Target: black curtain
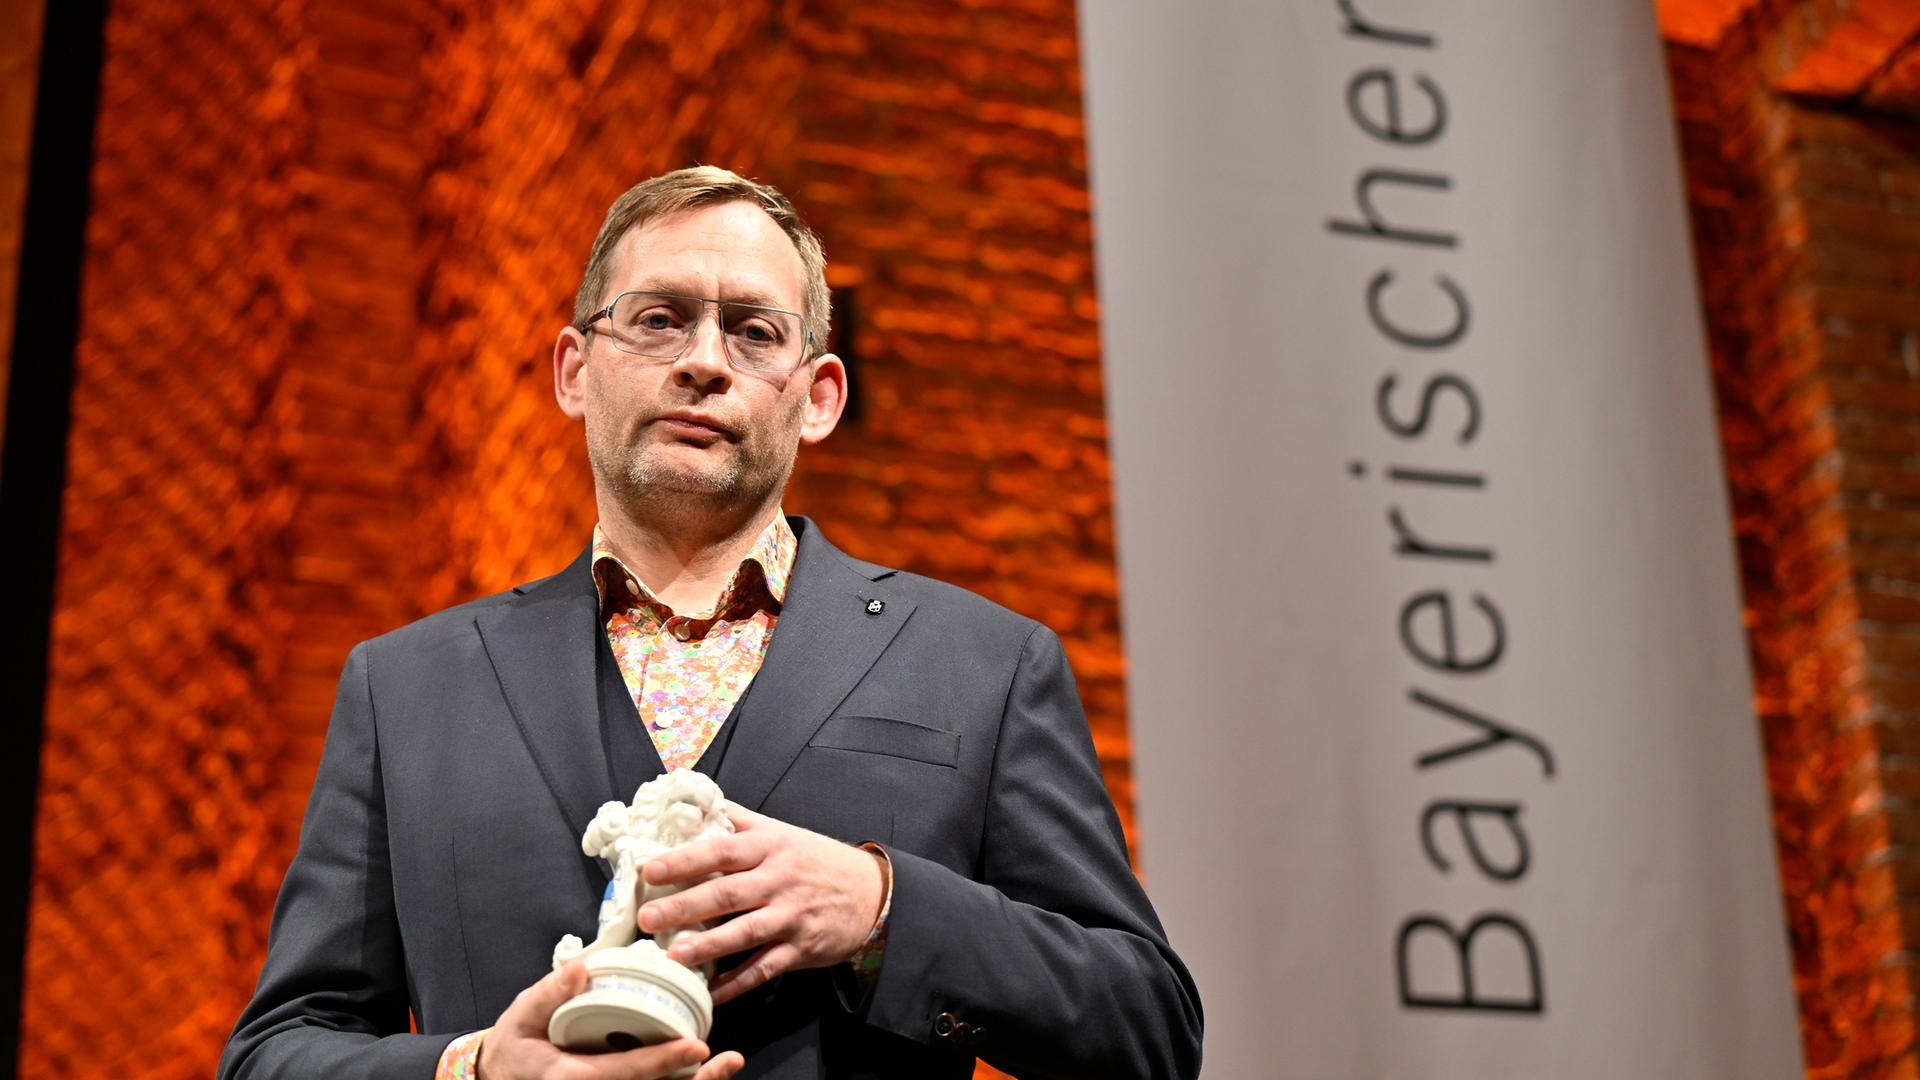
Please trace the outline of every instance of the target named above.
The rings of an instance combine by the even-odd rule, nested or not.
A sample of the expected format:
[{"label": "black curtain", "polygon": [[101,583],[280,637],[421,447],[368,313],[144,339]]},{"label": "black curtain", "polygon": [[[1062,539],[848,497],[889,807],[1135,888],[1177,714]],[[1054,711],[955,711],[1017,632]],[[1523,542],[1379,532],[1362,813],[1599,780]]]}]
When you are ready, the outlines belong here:
[{"label": "black curtain", "polygon": [[7,700],[4,743],[0,743],[0,820],[16,839],[4,846],[16,852],[6,889],[7,923],[0,931],[5,1001],[0,1001],[0,1042],[8,1048],[3,1065],[9,1074],[17,1074],[25,937],[55,569],[65,471],[72,377],[105,15],[105,0],[46,0],[8,382],[4,442],[0,452],[0,561],[11,577],[9,644],[3,651]]}]

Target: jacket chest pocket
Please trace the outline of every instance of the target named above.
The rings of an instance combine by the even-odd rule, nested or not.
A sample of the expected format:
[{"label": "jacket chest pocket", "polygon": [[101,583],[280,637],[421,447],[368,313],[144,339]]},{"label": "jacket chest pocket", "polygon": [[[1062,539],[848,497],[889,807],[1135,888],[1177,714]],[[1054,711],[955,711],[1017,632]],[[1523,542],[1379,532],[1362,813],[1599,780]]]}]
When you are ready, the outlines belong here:
[{"label": "jacket chest pocket", "polygon": [[815,748],[879,755],[953,769],[958,767],[961,736],[955,732],[888,717],[861,715],[838,715],[829,718],[815,734],[808,746]]},{"label": "jacket chest pocket", "polygon": [[958,786],[960,734],[902,720],[868,715],[838,715],[824,721],[766,804],[768,814],[847,842],[875,841],[888,844],[896,840],[896,820],[936,819],[953,809]]}]

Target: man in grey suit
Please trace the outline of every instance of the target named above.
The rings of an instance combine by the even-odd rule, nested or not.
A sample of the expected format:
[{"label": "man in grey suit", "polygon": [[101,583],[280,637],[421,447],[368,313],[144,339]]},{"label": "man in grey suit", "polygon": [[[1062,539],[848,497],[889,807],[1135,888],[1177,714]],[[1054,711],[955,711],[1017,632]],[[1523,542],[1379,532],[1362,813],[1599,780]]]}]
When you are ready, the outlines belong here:
[{"label": "man in grey suit", "polygon": [[[852,559],[778,507],[799,447],[829,435],[847,398],[846,368],[824,350],[829,304],[820,243],[779,192],[718,169],[696,167],[638,184],[611,208],[553,360],[556,399],[569,417],[584,420],[599,517],[593,544],[565,571],[527,586],[451,609],[355,647],[345,669],[298,851],[284,881],[260,983],[221,1060],[222,1077],[658,1077],[698,1064],[700,1077],[967,1077],[975,1054],[1018,1076],[1184,1078],[1198,1073],[1201,1015],[1197,994],[1132,874],[1058,638],[1038,624],[949,585]],[[562,934],[590,934],[609,868],[580,854],[579,836],[598,805],[677,765],[713,774],[728,797],[735,835],[689,846],[648,864],[648,879],[692,886],[640,909],[640,931],[710,926],[673,946],[675,960],[718,964],[712,1046],[689,1040],[599,1056],[568,1055],[545,1041],[548,1016],[585,982],[577,962],[543,975]]]}]

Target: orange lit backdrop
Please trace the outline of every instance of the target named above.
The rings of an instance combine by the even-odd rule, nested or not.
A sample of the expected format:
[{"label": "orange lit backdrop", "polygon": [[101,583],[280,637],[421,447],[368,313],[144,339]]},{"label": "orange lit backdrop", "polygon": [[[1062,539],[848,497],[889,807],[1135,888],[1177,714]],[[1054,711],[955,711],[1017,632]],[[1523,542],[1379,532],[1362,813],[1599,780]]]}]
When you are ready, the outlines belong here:
[{"label": "orange lit backdrop", "polygon": [[17,287],[36,83],[39,63],[43,0],[0,0],[0,417],[4,417],[7,379],[14,325],[14,306]]},{"label": "orange lit backdrop", "polygon": [[1661,0],[1729,482],[1792,949],[1808,1075],[1816,1080],[1920,1077],[1914,1046],[1916,948],[1920,943],[1920,124],[1919,5],[1907,0]]}]

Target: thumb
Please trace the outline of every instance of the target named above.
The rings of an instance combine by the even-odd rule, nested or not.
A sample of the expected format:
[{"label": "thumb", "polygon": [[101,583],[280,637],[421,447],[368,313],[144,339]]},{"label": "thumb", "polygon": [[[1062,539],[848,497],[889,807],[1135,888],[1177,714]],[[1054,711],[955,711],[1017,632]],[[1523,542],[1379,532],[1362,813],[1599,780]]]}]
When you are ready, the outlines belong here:
[{"label": "thumb", "polygon": [[576,957],[520,992],[500,1019],[499,1026],[544,1038],[553,1013],[564,1003],[585,989],[587,978],[584,958]]}]

